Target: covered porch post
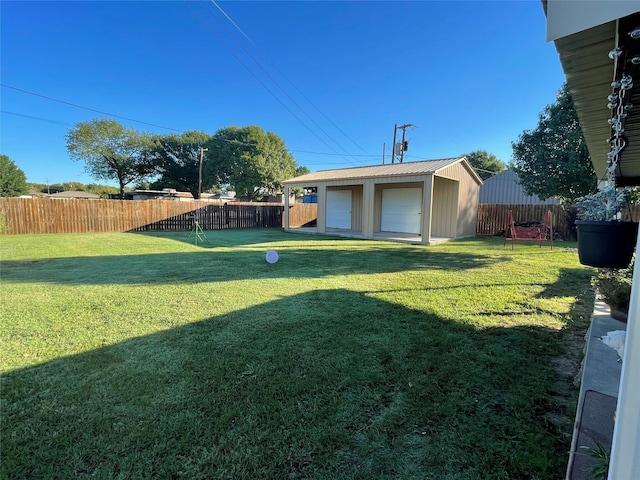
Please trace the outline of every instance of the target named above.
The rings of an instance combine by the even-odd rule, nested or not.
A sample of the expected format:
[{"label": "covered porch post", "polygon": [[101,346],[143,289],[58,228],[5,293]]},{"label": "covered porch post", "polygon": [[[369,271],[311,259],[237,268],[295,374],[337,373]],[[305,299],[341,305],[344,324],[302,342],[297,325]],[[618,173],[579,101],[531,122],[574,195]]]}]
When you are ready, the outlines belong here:
[{"label": "covered porch post", "polygon": [[284,201],[283,224],[283,228],[288,231],[290,225],[289,220],[290,197],[290,189],[288,185],[285,185],[284,192]]},{"label": "covered porch post", "polygon": [[421,243],[429,245],[431,238],[431,227],[432,209],[433,187],[433,175],[429,175],[424,179],[421,221],[421,233],[422,239]]}]

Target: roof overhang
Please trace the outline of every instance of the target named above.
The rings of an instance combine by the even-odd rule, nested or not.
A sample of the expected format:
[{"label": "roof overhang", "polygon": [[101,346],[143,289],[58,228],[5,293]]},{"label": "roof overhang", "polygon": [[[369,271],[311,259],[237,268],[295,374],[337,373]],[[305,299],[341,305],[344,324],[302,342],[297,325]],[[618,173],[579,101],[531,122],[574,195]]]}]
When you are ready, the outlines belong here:
[{"label": "roof overhang", "polygon": [[420,161],[359,167],[327,170],[310,173],[283,181],[284,185],[291,187],[300,185],[313,186],[319,183],[348,181],[361,182],[367,179],[384,178],[405,178],[409,176],[417,176],[438,175],[452,165],[461,163],[470,176],[480,185],[483,183],[481,178],[469,163],[465,156],[445,159]]},{"label": "roof overhang", "polygon": [[[640,39],[632,39],[628,33],[640,25],[640,2],[605,2],[548,0],[543,2],[547,14],[548,38],[554,41],[576,109],[595,171],[599,178],[604,177],[609,164],[608,155],[611,151],[611,146],[608,142],[614,132],[608,121],[616,115],[616,110],[608,107],[608,95],[618,94],[619,89],[612,87],[612,82],[621,78],[624,73],[633,77],[635,86],[625,92],[624,103],[634,105],[623,120],[626,146],[620,155],[615,181],[619,186],[640,185],[640,64],[631,63],[631,59],[640,55]],[[615,61],[609,58],[609,51],[622,46],[623,54]]]}]

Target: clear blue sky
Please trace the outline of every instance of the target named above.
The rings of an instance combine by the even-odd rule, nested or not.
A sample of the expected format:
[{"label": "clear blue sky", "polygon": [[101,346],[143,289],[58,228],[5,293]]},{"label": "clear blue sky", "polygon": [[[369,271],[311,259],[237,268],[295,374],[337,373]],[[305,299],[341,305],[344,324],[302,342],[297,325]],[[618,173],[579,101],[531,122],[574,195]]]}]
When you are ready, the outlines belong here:
[{"label": "clear blue sky", "polygon": [[[446,158],[477,150],[487,150],[506,163],[512,156],[511,144],[523,130],[534,128],[543,108],[552,102],[565,79],[553,44],[545,42],[545,18],[540,0],[487,2],[441,1],[388,2],[266,1],[95,1],[1,1],[1,153],[9,156],[25,173],[29,182],[97,182],[82,172],[85,164],[68,159],[65,135],[77,122],[109,117],[106,113],[130,119],[114,118],[127,126],[156,134],[199,129],[212,134],[222,127],[257,125],[282,137],[298,163],[312,171],[382,163],[382,143],[386,143],[389,162],[394,125],[412,123],[419,128],[406,132],[411,144],[404,161]],[[51,99],[105,112],[97,113]]]}]

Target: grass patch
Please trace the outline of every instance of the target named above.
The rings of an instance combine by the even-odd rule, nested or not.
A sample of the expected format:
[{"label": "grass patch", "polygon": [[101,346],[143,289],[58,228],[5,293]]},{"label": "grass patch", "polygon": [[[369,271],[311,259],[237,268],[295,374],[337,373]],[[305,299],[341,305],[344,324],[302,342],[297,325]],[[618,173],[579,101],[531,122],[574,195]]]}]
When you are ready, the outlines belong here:
[{"label": "grass patch", "polygon": [[[184,233],[7,236],[0,243],[1,313],[2,478],[175,478],[198,479],[278,478],[351,479],[394,478],[500,479],[564,477],[577,391],[571,384],[577,366],[580,334],[584,334],[592,308],[591,269],[579,266],[575,250],[558,246],[552,251],[527,243],[504,249],[500,239],[468,239],[430,247],[290,234],[275,230],[206,232],[210,245],[192,245]],[[271,266],[263,257],[268,249],[278,250],[281,261]]]}]

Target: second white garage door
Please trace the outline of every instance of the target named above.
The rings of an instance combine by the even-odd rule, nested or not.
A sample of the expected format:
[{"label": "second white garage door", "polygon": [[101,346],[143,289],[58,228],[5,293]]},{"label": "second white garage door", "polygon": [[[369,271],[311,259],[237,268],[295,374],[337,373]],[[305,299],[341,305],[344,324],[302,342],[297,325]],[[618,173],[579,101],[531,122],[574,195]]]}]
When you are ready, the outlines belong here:
[{"label": "second white garage door", "polygon": [[381,231],[419,234],[421,231],[422,188],[389,188],[382,191],[381,226]]}]

